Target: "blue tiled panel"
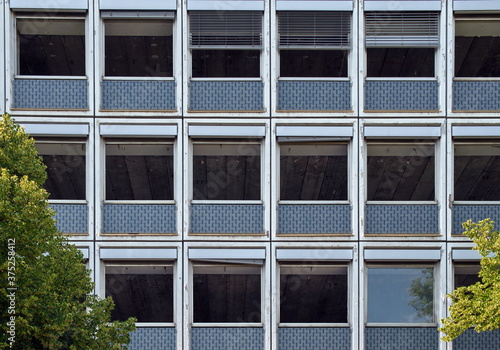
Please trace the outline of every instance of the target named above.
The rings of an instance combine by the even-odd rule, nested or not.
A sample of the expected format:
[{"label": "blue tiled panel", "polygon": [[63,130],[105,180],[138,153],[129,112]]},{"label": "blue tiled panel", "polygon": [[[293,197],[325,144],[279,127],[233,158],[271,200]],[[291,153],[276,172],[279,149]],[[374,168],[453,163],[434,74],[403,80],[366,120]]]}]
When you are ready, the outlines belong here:
[{"label": "blue tiled panel", "polygon": [[105,204],[103,207],[103,233],[149,233],[153,234],[158,233],[176,233],[176,205],[151,205],[139,204],[135,205],[123,204]]},{"label": "blue tiled panel", "polygon": [[278,233],[283,234],[318,234],[341,233],[351,233],[351,205],[279,205],[278,210]]},{"label": "blue tiled panel", "polygon": [[189,110],[196,111],[235,111],[254,110],[259,111],[264,110],[263,101],[263,83],[260,81],[192,81],[189,85]]},{"label": "blue tiled panel", "polygon": [[278,350],[351,350],[351,332],[350,328],[278,328]]},{"label": "blue tiled panel", "polygon": [[366,206],[366,233],[371,234],[435,234],[439,233],[439,205],[383,205],[371,204]]},{"label": "blue tiled panel", "polygon": [[57,227],[60,232],[65,233],[71,234],[75,233],[80,234],[88,234],[88,206],[85,204],[52,204],[50,205],[56,212],[55,218],[57,222]]},{"label": "blue tiled panel", "polygon": [[102,83],[102,102],[101,109],[106,110],[172,110],[176,109],[175,96],[175,81],[126,81],[104,80]]},{"label": "blue tiled panel", "polygon": [[455,111],[496,110],[500,110],[500,81],[457,81],[453,83],[453,96],[452,109]]},{"label": "blue tiled panel", "polygon": [[488,218],[492,219],[495,223],[496,229],[500,228],[500,206],[494,205],[454,205],[452,211],[452,234],[459,234],[463,233],[462,223],[470,219],[471,219],[475,222]]},{"label": "blue tiled panel", "polygon": [[190,233],[233,233],[237,234],[254,233],[263,233],[263,217],[264,207],[261,205],[207,205],[192,205],[190,209],[191,211]]},{"label": "blue tiled panel", "polygon": [[278,86],[278,110],[312,110],[321,111],[352,110],[351,101],[351,82],[347,81],[279,81]]},{"label": "blue tiled panel", "polygon": [[15,79],[13,82],[13,108],[42,109],[88,109],[88,84],[87,80],[79,80],[63,79],[59,80],[39,79]]},{"label": "blue tiled panel", "polygon": [[471,329],[470,329],[458,337],[453,341],[453,350],[477,350],[496,349],[500,349],[500,330],[492,331],[487,331],[478,333]]},{"label": "blue tiled panel", "polygon": [[261,328],[191,328],[191,341],[192,343],[191,350],[264,350],[264,330]]},{"label": "blue tiled panel", "polygon": [[135,331],[131,333],[131,339],[128,348],[130,350],[176,350],[176,332],[175,328],[146,328],[138,327]]},{"label": "blue tiled panel", "polygon": [[405,328],[366,328],[366,350],[437,350],[439,347],[439,337],[440,335],[436,328],[412,328],[409,327]]},{"label": "blue tiled panel", "polygon": [[438,100],[439,92],[437,81],[365,81],[365,110],[432,110],[439,110],[439,104]]}]

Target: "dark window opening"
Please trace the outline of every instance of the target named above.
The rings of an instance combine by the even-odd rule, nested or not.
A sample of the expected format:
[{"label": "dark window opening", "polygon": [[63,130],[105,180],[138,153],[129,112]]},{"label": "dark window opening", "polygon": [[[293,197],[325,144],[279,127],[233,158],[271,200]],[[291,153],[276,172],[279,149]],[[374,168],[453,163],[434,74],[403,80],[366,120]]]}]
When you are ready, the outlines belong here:
[{"label": "dark window opening", "polygon": [[173,271],[172,266],[114,266],[110,267],[106,267],[105,284],[106,288],[106,297],[112,297],[116,307],[112,310],[111,315],[112,320],[126,321],[129,317],[136,317],[138,322],[173,322]]},{"label": "dark window opening", "polygon": [[110,143],[106,143],[106,200],[173,200],[173,144],[142,144],[122,142]]},{"label": "dark window opening", "polygon": [[348,200],[348,179],[347,144],[281,144],[280,149],[280,200]]},{"label": "dark window opening", "polygon": [[403,201],[407,200],[416,201],[434,200],[435,192],[435,165],[434,144],[369,144],[368,149],[367,172],[367,200],[382,201]]},{"label": "dark window opening", "polygon": [[435,48],[367,48],[367,77],[435,77]]},{"label": "dark window opening", "polygon": [[149,20],[109,20],[105,22],[105,76],[112,76],[137,77],[169,77],[173,76],[173,36],[172,31],[173,25],[171,21]]},{"label": "dark window opening", "polygon": [[193,278],[193,312],[194,322],[213,323],[261,323],[261,268],[257,266],[195,266]]},{"label": "dark window opening", "polygon": [[347,267],[340,267],[316,265],[305,265],[291,266],[283,265],[280,269],[280,323],[348,323],[348,317],[347,306],[348,304],[348,292]]},{"label": "dark window opening", "polygon": [[68,76],[85,76],[85,21],[82,19],[28,18],[18,18],[16,22],[18,38],[19,58],[19,75]]},{"label": "dark window opening", "polygon": [[348,77],[348,51],[344,50],[280,50],[280,77]]},{"label": "dark window opening", "polygon": [[197,49],[192,51],[192,73],[193,77],[200,78],[225,77],[223,78],[240,77],[260,77],[260,50],[208,50]]},{"label": "dark window opening", "polygon": [[480,266],[475,264],[468,265],[460,265],[455,267],[454,276],[454,289],[461,287],[466,287],[474,284],[478,282],[481,282],[481,278],[479,276]]},{"label": "dark window opening", "polygon": [[86,156],[85,143],[57,143],[49,141],[47,142],[37,142],[36,147],[46,166],[47,178],[43,186],[49,194],[49,199],[57,200],[61,199],[68,200],[82,200],[86,199]]}]

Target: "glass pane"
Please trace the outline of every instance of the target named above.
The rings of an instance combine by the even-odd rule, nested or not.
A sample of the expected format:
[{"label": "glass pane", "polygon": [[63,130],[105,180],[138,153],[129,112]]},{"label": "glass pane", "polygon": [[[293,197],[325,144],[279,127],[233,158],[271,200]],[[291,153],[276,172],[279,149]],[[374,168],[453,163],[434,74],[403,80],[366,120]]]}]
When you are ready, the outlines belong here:
[{"label": "glass pane", "polygon": [[500,180],[500,144],[459,144],[455,145],[454,166],[454,200],[485,201],[495,201],[500,200],[500,188],[498,184]]},{"label": "glass pane", "polygon": [[201,78],[206,77],[219,77],[223,78],[238,77],[260,77],[260,50],[210,50],[192,49],[192,76]]},{"label": "glass pane", "polygon": [[193,144],[194,155],[193,160],[193,200],[258,200],[262,197],[260,196],[261,176],[261,169],[260,144]]},{"label": "glass pane", "polygon": [[347,323],[348,288],[347,275],[347,267],[317,266],[307,265],[293,267],[285,266],[281,267],[280,282],[280,323]]},{"label": "glass pane", "polygon": [[106,200],[173,200],[173,144],[136,144],[118,143],[116,144],[106,144]]},{"label": "glass pane", "polygon": [[280,200],[347,200],[347,172],[347,144],[282,144],[280,147]]},{"label": "glass pane", "polygon": [[76,76],[85,76],[85,21],[76,19],[19,18],[16,23],[17,27],[19,55],[19,74],[24,75]]},{"label": "glass pane", "polygon": [[434,200],[435,176],[435,168],[434,145],[424,144],[368,144],[368,150],[367,173],[367,200],[392,201],[413,200],[411,201],[426,200]]},{"label": "glass pane", "polygon": [[413,268],[369,267],[368,272],[368,322],[375,323],[432,323],[435,321],[434,316],[434,277],[432,268]]},{"label": "glass pane", "polygon": [[110,20],[105,22],[105,76],[165,77],[169,77],[173,75],[173,38],[172,31],[173,25],[171,21],[149,20]]},{"label": "glass pane", "polygon": [[348,50],[280,50],[280,77],[347,77]]},{"label": "glass pane", "polygon": [[193,304],[194,322],[221,323],[257,323],[261,321],[261,280],[260,267],[239,267],[220,266],[216,267],[194,267],[193,284]]},{"label": "glass pane", "polygon": [[460,266],[456,266],[454,272],[454,289],[465,286],[469,286],[481,281],[478,274],[480,270],[480,265],[464,265]]},{"label": "glass pane", "polygon": [[113,320],[125,320],[131,317],[136,317],[138,322],[173,322],[173,270],[172,266],[122,266],[120,267],[107,267],[105,277],[106,293],[106,297],[111,296],[115,302],[115,307],[111,315]]},{"label": "glass pane", "polygon": [[86,199],[86,152],[84,143],[43,143],[37,142],[36,147],[46,166],[47,175],[47,179],[43,185],[49,194],[49,199],[83,200]]},{"label": "glass pane", "polygon": [[367,77],[435,77],[435,48],[367,48]]}]

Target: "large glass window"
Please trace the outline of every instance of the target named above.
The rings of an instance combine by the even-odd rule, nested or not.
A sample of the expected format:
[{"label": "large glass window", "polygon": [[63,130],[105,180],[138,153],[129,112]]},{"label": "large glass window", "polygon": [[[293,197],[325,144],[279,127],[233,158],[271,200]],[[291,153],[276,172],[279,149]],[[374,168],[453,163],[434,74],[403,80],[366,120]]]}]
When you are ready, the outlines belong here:
[{"label": "large glass window", "polygon": [[105,161],[106,169],[106,200],[173,200],[173,144],[161,141],[127,140],[113,140],[106,143],[105,149],[106,155]]},{"label": "large glass window", "polygon": [[388,266],[369,266],[367,270],[367,317],[368,323],[435,323],[434,268],[430,266]]},{"label": "large glass window", "polygon": [[171,77],[173,74],[173,20],[169,19],[108,19],[104,20],[105,32],[105,76],[139,77]]},{"label": "large glass window", "polygon": [[192,77],[209,78],[219,77],[223,78],[240,77],[260,77],[260,60],[262,45],[262,13],[258,11],[189,11],[190,46],[192,57]]},{"label": "large glass window", "polygon": [[439,12],[424,12],[418,11],[406,12],[365,12],[365,22],[367,61],[367,77],[435,77],[435,62],[436,50],[439,45]]},{"label": "large glass window", "polygon": [[339,143],[289,143],[282,143],[280,146],[280,200],[348,200],[348,169],[347,144]]},{"label": "large glass window", "polygon": [[456,143],[454,147],[454,199],[458,201],[496,201],[500,200],[500,189],[498,185],[500,178],[500,144],[492,142],[490,143]]},{"label": "large glass window", "polygon": [[205,265],[197,264],[193,266],[193,321],[199,323],[261,323],[261,307],[262,303],[261,298],[261,267],[249,265]]},{"label": "large glass window", "polygon": [[193,200],[261,200],[261,144],[250,142],[233,142],[213,143],[197,142],[193,144]]},{"label": "large glass window", "polygon": [[348,293],[347,270],[347,266],[338,266],[315,264],[284,264],[280,266],[280,299],[279,303],[280,313],[279,323],[348,323]]},{"label": "large glass window", "polygon": [[36,147],[46,166],[47,175],[47,179],[43,185],[49,194],[49,199],[62,200],[82,200],[86,199],[86,147],[85,140],[64,140],[58,141],[53,139],[49,140],[37,139],[36,143]]},{"label": "large glass window", "polygon": [[351,12],[315,11],[278,11],[278,18],[280,69],[280,77],[348,77],[348,56],[351,45]]},{"label": "large glass window", "polygon": [[497,16],[455,16],[455,77],[500,77],[500,18]]},{"label": "large glass window", "polygon": [[372,201],[423,201],[427,200],[431,201],[435,199],[435,145],[432,143],[413,143],[409,142],[393,143],[379,143],[373,142],[368,144],[367,175],[367,200]]},{"label": "large glass window", "polygon": [[23,75],[64,76],[85,76],[85,19],[74,17],[36,17],[25,16],[16,18],[16,26],[18,42],[18,74]]},{"label": "large glass window", "polygon": [[131,317],[136,317],[138,322],[173,322],[173,309],[174,305],[173,288],[173,269],[172,265],[155,264],[119,265],[113,265],[111,264],[106,266],[105,279],[106,297],[112,296],[115,306],[111,314],[113,320],[119,320],[123,321]]}]

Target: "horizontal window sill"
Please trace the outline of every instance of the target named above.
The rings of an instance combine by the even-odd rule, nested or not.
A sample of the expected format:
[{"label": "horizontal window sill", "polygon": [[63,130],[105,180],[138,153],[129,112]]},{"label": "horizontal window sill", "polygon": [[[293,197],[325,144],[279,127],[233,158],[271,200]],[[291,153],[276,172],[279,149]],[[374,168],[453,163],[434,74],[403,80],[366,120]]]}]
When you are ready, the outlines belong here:
[{"label": "horizontal window sill", "polygon": [[220,323],[222,322],[218,323],[193,323],[192,326],[194,328],[263,328],[263,324],[259,323],[229,323],[231,322],[225,323]]},{"label": "horizontal window sill", "polygon": [[50,205],[55,204],[63,204],[80,205],[88,205],[88,202],[85,200],[75,200],[57,199],[49,199],[48,201]]},{"label": "horizontal window sill", "polygon": [[423,78],[415,77],[366,77],[365,80],[366,82],[375,81],[392,81],[390,82],[402,81],[406,82],[410,81],[415,82],[438,81],[437,77],[421,77]]},{"label": "horizontal window sill", "polygon": [[18,75],[14,76],[14,79],[23,80],[88,80],[88,76],[55,76],[57,75],[52,76],[44,75],[43,76],[37,75],[33,76],[25,75]]},{"label": "horizontal window sill", "polygon": [[134,76],[126,77],[128,76],[123,77],[119,76],[121,77],[103,77],[102,80],[105,81],[175,81],[175,77],[138,77]]},{"label": "horizontal window sill", "polygon": [[482,81],[500,81],[500,77],[455,77],[454,79],[453,77],[453,82],[464,82],[471,81],[475,82]]},{"label": "horizontal window sill", "polygon": [[496,201],[455,201],[454,200],[453,205],[461,205],[478,206],[485,205],[483,206],[494,205],[500,205],[500,200]]},{"label": "horizontal window sill", "polygon": [[192,200],[191,203],[193,205],[263,205],[263,201],[261,200],[220,200],[216,201],[212,200]]},{"label": "horizontal window sill", "polygon": [[366,205],[436,205],[439,203],[436,201],[414,201],[408,200],[406,201],[368,201],[367,200]]},{"label": "horizontal window sill", "polygon": [[434,328],[438,326],[438,324],[436,323],[367,323],[366,326],[368,328],[421,328]]},{"label": "horizontal window sill", "polygon": [[174,328],[176,327],[175,323],[169,322],[170,323],[156,322],[150,322],[152,323],[146,322],[136,322],[135,324],[137,328]]},{"label": "horizontal window sill", "polygon": [[177,203],[173,200],[108,200],[103,202],[104,205],[135,205],[173,205]]},{"label": "horizontal window sill", "polygon": [[229,77],[223,77],[217,78],[213,77],[215,78],[190,78],[190,82],[235,82],[239,81],[244,82],[248,81],[248,82],[252,81],[256,81],[260,82],[264,80],[260,77],[249,78]]},{"label": "horizontal window sill", "polygon": [[338,200],[340,201],[334,201],[316,200],[318,201],[312,200],[282,200],[278,201],[278,205],[350,205],[352,204],[348,201]]},{"label": "horizontal window sill", "polygon": [[329,82],[351,82],[351,79],[348,77],[339,77],[335,78],[331,77],[280,77],[279,76],[278,81],[301,81],[322,82],[324,81]]},{"label": "horizontal window sill", "polygon": [[279,322],[278,327],[283,328],[350,328],[350,325],[347,323],[280,323]]}]

